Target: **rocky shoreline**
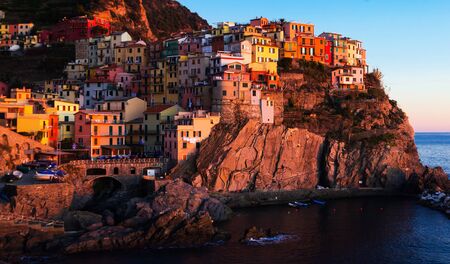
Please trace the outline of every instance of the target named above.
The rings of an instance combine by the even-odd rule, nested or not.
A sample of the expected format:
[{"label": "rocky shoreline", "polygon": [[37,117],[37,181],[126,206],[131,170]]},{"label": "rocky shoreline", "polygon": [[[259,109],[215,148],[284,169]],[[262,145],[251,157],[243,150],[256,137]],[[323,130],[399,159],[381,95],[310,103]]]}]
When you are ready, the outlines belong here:
[{"label": "rocky shoreline", "polygon": [[20,226],[12,224],[3,227],[5,231],[0,238],[0,259],[14,262],[18,262],[17,258],[24,255],[45,255],[72,254],[85,252],[109,251],[114,250],[171,247],[193,247],[202,246],[208,243],[227,239],[226,235],[216,228],[214,223],[227,220],[231,216],[232,210],[216,199],[209,196],[206,188],[196,188],[180,180],[176,180],[163,187],[154,194],[140,198],[134,198],[99,212],[85,211],[69,211],[64,216],[65,232],[51,232],[27,225]]},{"label": "rocky shoreline", "polygon": [[419,203],[423,205],[442,212],[447,215],[448,218],[450,218],[450,194],[442,192],[438,192],[424,191],[420,197]]},{"label": "rocky shoreline", "polygon": [[[349,188],[337,189],[315,189],[288,191],[283,190],[277,191],[229,193],[208,193],[207,188],[196,188],[179,179],[169,183],[154,194],[141,198],[134,198],[113,209],[109,208],[100,213],[84,211],[71,211],[65,214],[64,219],[66,232],[53,232],[22,226],[4,234],[0,238],[0,259],[14,262],[18,262],[18,257],[25,255],[40,256],[68,255],[89,252],[95,252],[117,250],[153,248],[186,248],[203,246],[213,242],[226,241],[230,236],[218,229],[215,223],[228,220],[232,215],[232,209],[260,206],[286,204],[292,201],[317,199],[330,200],[350,198],[373,197],[397,197],[401,196],[418,197],[414,195],[396,191],[379,188],[353,189]],[[424,192],[421,197],[420,203],[442,211],[449,215],[450,197],[444,193],[436,192]]]}]

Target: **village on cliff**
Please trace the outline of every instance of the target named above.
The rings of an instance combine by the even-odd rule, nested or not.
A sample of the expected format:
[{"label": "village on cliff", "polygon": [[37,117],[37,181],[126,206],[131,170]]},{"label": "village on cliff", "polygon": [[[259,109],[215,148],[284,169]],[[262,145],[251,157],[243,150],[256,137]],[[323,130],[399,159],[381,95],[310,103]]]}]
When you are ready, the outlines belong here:
[{"label": "village on cliff", "polygon": [[0,49],[13,55],[24,50],[61,43],[74,43],[76,52],[75,61],[68,63],[61,78],[38,83],[32,89],[27,87],[11,87],[6,83],[0,83],[0,122],[3,127],[58,150],[63,149],[58,159],[65,160],[87,159],[96,160],[137,157],[160,158],[172,166],[185,160],[197,152],[203,140],[208,137],[213,127],[220,122],[232,121],[237,104],[247,117],[268,124],[276,124],[283,113],[283,90],[289,74],[280,71],[280,63],[301,61],[331,68],[327,83],[329,90],[365,92],[365,75],[368,71],[366,52],[361,42],[335,33],[323,33],[316,36],[314,24],[283,21],[271,21],[263,17],[252,19],[247,25],[228,22],[218,23],[216,27],[196,32],[180,33],[171,38],[156,42],[147,42],[133,39],[127,32],[116,32],[109,21],[100,18],[84,16],[64,19],[50,29],[36,30],[33,23],[10,24],[0,23]]}]

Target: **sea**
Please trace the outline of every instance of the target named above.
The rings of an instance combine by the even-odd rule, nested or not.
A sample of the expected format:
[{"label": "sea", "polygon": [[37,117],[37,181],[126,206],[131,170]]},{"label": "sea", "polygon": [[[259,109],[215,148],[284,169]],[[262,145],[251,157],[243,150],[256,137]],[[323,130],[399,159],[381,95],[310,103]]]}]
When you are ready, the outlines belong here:
[{"label": "sea", "polygon": [[[328,201],[325,206],[313,205],[307,208],[296,209],[285,205],[250,208],[236,210],[231,220],[220,224],[220,228],[231,234],[231,239],[221,244],[192,249],[175,249],[128,251],[120,251],[101,253],[82,254],[50,260],[50,262],[72,264],[101,264],[180,263],[184,264],[205,263],[223,264],[230,263],[271,263],[363,263],[367,264],[384,263],[402,264],[406,263],[417,264],[421,263],[450,264],[450,221],[443,213],[418,205],[416,199],[403,197],[395,198],[380,197],[376,198],[347,199]],[[431,166],[441,166],[450,174],[450,133],[416,133],[416,142],[423,164]],[[266,243],[243,244],[240,241],[246,229],[253,226],[271,230],[282,235],[280,239]]]},{"label": "sea", "polygon": [[441,166],[446,173],[450,175],[450,133],[416,133],[415,138],[416,146],[417,146],[420,158],[423,164],[432,167]]}]

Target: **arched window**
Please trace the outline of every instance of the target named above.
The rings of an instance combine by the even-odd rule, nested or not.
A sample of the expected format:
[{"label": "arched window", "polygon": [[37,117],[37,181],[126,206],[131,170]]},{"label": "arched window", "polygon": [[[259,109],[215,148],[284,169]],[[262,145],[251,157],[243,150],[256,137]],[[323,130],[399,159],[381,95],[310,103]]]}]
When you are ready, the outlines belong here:
[{"label": "arched window", "polygon": [[120,174],[119,173],[119,168],[115,167],[113,170],[113,174],[116,175]]}]

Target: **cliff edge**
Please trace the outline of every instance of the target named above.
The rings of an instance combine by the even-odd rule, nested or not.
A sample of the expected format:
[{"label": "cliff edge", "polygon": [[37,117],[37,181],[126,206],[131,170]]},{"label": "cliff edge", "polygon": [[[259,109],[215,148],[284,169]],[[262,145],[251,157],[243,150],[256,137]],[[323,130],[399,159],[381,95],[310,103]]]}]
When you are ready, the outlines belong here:
[{"label": "cliff edge", "polygon": [[[281,124],[262,124],[259,120],[245,119],[234,122],[222,123],[215,127],[209,138],[203,143],[198,156],[195,161],[195,166],[191,166],[190,173],[176,171],[175,175],[187,175],[195,186],[207,186],[211,191],[226,192],[311,189],[320,186],[332,188],[382,188],[401,191],[418,192],[424,189],[449,190],[449,180],[441,168],[432,169],[422,166],[414,141],[414,132],[404,112],[386,95],[379,79],[369,74],[367,78],[367,92],[339,92],[329,88],[327,83],[313,85],[307,81],[301,86],[284,83],[284,110]],[[300,74],[297,79],[308,79]]]}]

